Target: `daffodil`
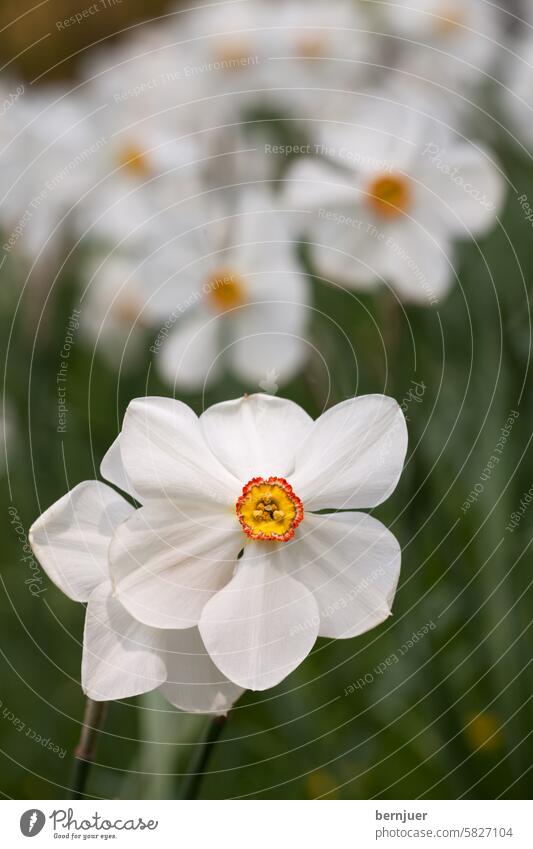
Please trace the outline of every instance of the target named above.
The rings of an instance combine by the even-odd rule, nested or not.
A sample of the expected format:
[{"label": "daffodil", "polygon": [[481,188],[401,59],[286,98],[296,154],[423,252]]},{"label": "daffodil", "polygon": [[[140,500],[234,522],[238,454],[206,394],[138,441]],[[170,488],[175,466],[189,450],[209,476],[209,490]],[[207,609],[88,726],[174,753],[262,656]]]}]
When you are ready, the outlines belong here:
[{"label": "daffodil", "polygon": [[305,213],[303,227],[316,268],[325,278],[354,288],[371,289],[384,282],[391,285],[402,300],[435,305],[451,286],[456,274],[454,245],[457,239],[482,236],[495,224],[503,202],[505,184],[496,162],[481,144],[466,141],[433,117],[424,101],[417,98],[402,103],[382,92],[368,92],[354,122],[326,123],[321,126],[318,145],[321,156],[300,158],[287,173],[287,205]]},{"label": "daffodil", "polygon": [[[135,497],[143,506],[117,518],[108,552],[114,598],[135,620],[160,632],[197,628],[213,662],[228,679],[240,687],[262,691],[279,683],[307,657],[318,636],[349,639],[374,627],[389,617],[400,570],[400,548],[394,536],[376,519],[359,509],[376,507],[394,491],[403,466],[407,444],[405,419],[396,401],[381,395],[361,396],[340,403],[313,421],[299,405],[278,397],[258,394],[211,406],[199,417],[184,403],[168,398],[141,398],[130,403],[119,435],[100,467],[104,478]],[[77,560],[69,549],[69,571],[75,570]]]},{"label": "daffodil", "polygon": [[155,321],[152,348],[156,368],[169,383],[190,390],[197,390],[220,375],[223,367],[232,371],[252,390],[272,383],[272,389],[294,377],[302,366],[309,349],[306,340],[310,297],[308,280],[298,261],[295,248],[295,232],[290,215],[273,193],[262,187],[241,187],[222,203],[215,193],[204,198],[203,213],[189,229],[176,235],[173,245],[176,262],[173,275],[159,290],[148,306]]}]

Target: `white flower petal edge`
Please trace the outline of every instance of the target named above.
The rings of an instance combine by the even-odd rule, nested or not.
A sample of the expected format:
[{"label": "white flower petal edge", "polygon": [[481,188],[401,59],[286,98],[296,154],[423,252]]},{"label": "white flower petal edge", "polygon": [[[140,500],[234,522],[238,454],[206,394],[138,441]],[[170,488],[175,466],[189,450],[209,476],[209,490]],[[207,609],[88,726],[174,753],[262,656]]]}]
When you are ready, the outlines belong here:
[{"label": "white flower petal edge", "polygon": [[160,632],[146,627],[135,620],[113,596],[110,582],[106,581],[96,588],[89,599],[85,623],[82,665],[82,688],[91,699],[102,701],[129,697],[154,690],[166,680],[166,666],[161,654],[162,641]]},{"label": "white flower petal edge", "polygon": [[386,500],[396,487],[405,459],[408,438],[405,417],[395,399],[381,395],[366,395],[344,401],[327,411],[315,421],[307,437],[299,446],[296,453],[295,468],[290,483],[303,502],[305,510],[372,508]]},{"label": "white flower petal edge", "polygon": [[317,636],[319,619],[318,606],[311,592],[302,584],[281,571],[278,564],[279,547],[275,543],[266,547],[253,541],[247,545],[233,578],[225,588],[205,605],[199,625],[200,634],[209,653],[215,664],[230,680],[247,689],[264,690],[276,685],[294,670],[310,652]]},{"label": "white flower petal edge", "polygon": [[379,521],[363,512],[322,515],[307,514],[296,540],[280,548],[279,561],[284,571],[305,585],[313,594],[318,604],[320,617],[319,636],[334,638],[350,638],[363,633],[378,625],[389,617],[400,573],[401,551],[398,541]]},{"label": "white flower petal edge", "polygon": [[167,498],[171,500],[185,498],[188,502],[198,498],[204,505],[207,501],[221,509],[224,504],[233,506],[239,486],[238,482],[213,455],[203,437],[198,417],[186,404],[170,398],[147,397],[134,400],[128,406],[119,439],[120,451],[127,477],[142,500]]},{"label": "white flower petal edge", "polygon": [[133,486],[127,475],[122,459],[120,447],[120,436],[119,434],[106,453],[100,465],[100,473],[106,480],[127,494],[140,501],[139,495],[135,491]]},{"label": "white flower petal edge", "polygon": [[277,475],[287,477],[294,469],[296,449],[312,428],[313,420],[304,410],[292,401],[269,395],[256,394],[230,401],[219,403],[206,410],[200,417],[200,424],[206,441],[212,452],[229,471],[243,483],[247,483],[252,477]]},{"label": "white flower petal edge", "polygon": [[230,581],[244,540],[234,510],[212,510],[209,500],[205,506],[193,501],[185,511],[164,500],[154,500],[137,511],[118,528],[110,546],[110,572],[117,596],[129,613],[145,624],[156,628],[179,629],[192,627],[198,622],[203,608],[210,598]]},{"label": "white flower petal edge", "polygon": [[95,588],[108,578],[107,554],[110,540],[116,527],[130,516],[134,508],[110,487],[97,481],[82,482],[54,504],[37,519],[30,529],[29,538],[32,548],[43,568],[54,583],[72,600],[86,602]]}]

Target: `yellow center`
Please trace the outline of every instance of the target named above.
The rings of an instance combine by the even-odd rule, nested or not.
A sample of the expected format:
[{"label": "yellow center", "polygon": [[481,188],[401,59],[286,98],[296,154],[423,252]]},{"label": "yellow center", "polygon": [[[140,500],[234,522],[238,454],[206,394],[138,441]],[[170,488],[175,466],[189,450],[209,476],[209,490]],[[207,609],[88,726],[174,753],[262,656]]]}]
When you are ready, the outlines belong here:
[{"label": "yellow center", "polygon": [[303,505],[290,486],[284,478],[271,477],[266,480],[258,476],[247,483],[236,505],[236,512],[244,532],[252,539],[280,541],[287,541],[293,537],[295,529],[303,519]]},{"label": "yellow center", "polygon": [[128,324],[132,324],[136,322],[142,307],[139,302],[135,297],[128,295],[123,295],[116,300],[115,302],[113,311],[115,316],[121,321]]},{"label": "yellow center", "polygon": [[205,290],[212,306],[219,312],[224,312],[232,309],[244,303],[246,299],[246,292],[244,282],[240,276],[227,269],[220,269],[211,276],[206,285]]},{"label": "yellow center", "polygon": [[322,33],[310,33],[300,36],[296,45],[296,52],[301,55],[307,58],[318,58],[324,55],[327,50],[327,43]]},{"label": "yellow center", "polygon": [[503,735],[501,727],[501,723],[495,715],[491,713],[481,713],[479,714],[470,714],[467,718],[467,724],[464,730],[469,743],[472,749],[478,749],[493,750],[497,749],[502,745],[503,739]]},{"label": "yellow center", "polygon": [[133,144],[127,144],[119,152],[118,160],[120,167],[124,169],[132,175],[138,177],[147,177],[150,173],[150,168],[147,155],[138,147]]},{"label": "yellow center", "polygon": [[368,202],[371,207],[380,217],[391,218],[400,216],[410,208],[412,201],[411,187],[407,179],[400,176],[387,174],[376,177],[370,184],[368,188]]}]

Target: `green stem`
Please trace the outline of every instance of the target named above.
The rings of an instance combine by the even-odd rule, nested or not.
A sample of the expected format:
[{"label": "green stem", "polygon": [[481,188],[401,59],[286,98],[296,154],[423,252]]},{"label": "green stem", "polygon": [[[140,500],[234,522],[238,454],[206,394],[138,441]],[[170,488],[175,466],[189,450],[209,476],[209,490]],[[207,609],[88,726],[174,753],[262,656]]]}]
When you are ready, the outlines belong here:
[{"label": "green stem", "polygon": [[215,716],[210,722],[206,737],[196,752],[192,766],[192,771],[187,775],[181,797],[183,799],[196,799],[198,795],[207,767],[213,753],[215,747],[226,724],[228,718],[227,714],[222,716]]},{"label": "green stem", "polygon": [[74,762],[71,799],[82,799],[86,795],[85,790],[91,766],[95,759],[98,736],[105,718],[107,706],[107,702],[97,702],[87,698],[79,743],[74,753]]}]

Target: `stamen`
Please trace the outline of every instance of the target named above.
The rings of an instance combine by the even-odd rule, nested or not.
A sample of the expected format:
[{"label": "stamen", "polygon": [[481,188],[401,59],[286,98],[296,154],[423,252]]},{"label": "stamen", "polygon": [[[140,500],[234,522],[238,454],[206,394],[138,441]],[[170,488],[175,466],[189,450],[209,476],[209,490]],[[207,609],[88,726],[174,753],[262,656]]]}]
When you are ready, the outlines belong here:
[{"label": "stamen", "polygon": [[304,515],[303,504],[284,478],[272,477],[265,480],[258,476],[247,483],[236,505],[236,512],[243,530],[250,538],[258,540],[287,541],[293,537],[295,530],[302,520]]},{"label": "stamen", "polygon": [[372,181],[368,188],[368,203],[379,216],[385,218],[392,218],[397,217],[408,211],[412,203],[412,193],[411,186],[408,180],[402,176],[385,174],[379,176]]}]

